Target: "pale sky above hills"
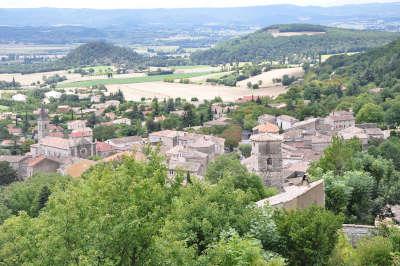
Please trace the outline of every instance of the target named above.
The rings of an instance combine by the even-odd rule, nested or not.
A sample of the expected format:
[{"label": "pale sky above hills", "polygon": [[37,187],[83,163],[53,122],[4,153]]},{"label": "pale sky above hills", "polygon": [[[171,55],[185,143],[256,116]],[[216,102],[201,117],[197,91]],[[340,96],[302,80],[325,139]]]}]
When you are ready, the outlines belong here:
[{"label": "pale sky above hills", "polygon": [[72,8],[91,8],[104,9],[127,8],[135,9],[136,8],[177,8],[200,7],[224,7],[247,6],[261,5],[282,4],[293,4],[305,6],[310,5],[326,6],[350,4],[397,2],[400,0],[334,0],[336,1],[328,0],[252,0],[174,0],[103,0],[66,0],[62,1],[56,0],[0,0],[0,8],[14,8],[47,7]]}]

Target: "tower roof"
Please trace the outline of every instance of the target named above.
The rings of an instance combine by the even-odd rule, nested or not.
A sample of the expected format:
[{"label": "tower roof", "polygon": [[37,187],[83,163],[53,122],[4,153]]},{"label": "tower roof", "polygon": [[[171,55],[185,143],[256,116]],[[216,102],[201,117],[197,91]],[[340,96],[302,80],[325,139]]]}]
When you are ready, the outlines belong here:
[{"label": "tower roof", "polygon": [[39,120],[46,120],[48,119],[48,115],[47,111],[44,107],[44,105],[42,105],[39,112]]},{"label": "tower roof", "polygon": [[280,135],[267,133],[264,133],[260,134],[252,135],[250,138],[251,141],[259,142],[274,141],[283,141],[283,137]]}]

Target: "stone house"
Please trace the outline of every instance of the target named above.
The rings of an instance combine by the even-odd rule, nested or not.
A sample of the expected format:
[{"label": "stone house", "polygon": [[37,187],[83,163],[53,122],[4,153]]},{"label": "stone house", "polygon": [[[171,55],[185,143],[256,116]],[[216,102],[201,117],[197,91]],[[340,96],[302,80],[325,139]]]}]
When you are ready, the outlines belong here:
[{"label": "stone house", "polygon": [[110,139],[104,142],[108,144],[115,148],[118,152],[123,151],[131,151],[134,149],[141,149],[144,143],[143,139],[141,137],[137,136],[127,136],[129,137],[125,137]]},{"label": "stone house", "polygon": [[354,126],[350,127],[348,127],[343,129],[338,132],[338,136],[342,137],[345,140],[349,140],[354,138],[358,138],[361,142],[362,145],[365,149],[368,145],[368,135],[365,133],[363,129],[358,128]]},{"label": "stone house", "polygon": [[131,125],[131,120],[127,118],[121,118],[119,119],[114,120],[111,122],[115,125]]},{"label": "stone house", "polygon": [[319,152],[322,152],[331,144],[332,138],[331,136],[323,135],[316,135],[311,138],[311,146],[312,150]]},{"label": "stone house", "polygon": [[114,154],[118,151],[117,148],[105,142],[96,142],[96,155],[101,157],[104,158],[105,158]]},{"label": "stone house", "polygon": [[276,118],[276,123],[280,129],[281,128],[283,130],[287,130],[293,127],[294,124],[298,122],[299,121],[295,118],[287,115],[281,115]]},{"label": "stone house", "polygon": [[39,156],[31,159],[28,164],[27,167],[27,177],[30,177],[38,173],[56,173],[62,164],[59,160],[42,155]]},{"label": "stone house", "polygon": [[342,130],[346,128],[353,127],[355,126],[355,118],[352,112],[346,111],[336,111],[334,112],[333,112],[325,119],[327,124],[331,125],[333,129],[334,130],[338,131]]},{"label": "stone house", "polygon": [[258,124],[265,124],[269,123],[276,124],[276,117],[273,115],[267,114],[265,114],[258,117]]},{"label": "stone house", "polygon": [[9,155],[11,156],[6,155],[2,155],[1,157],[0,155],[0,161],[4,161],[8,162],[13,169],[17,172],[17,175],[20,180],[23,180],[27,175],[27,168],[29,161],[31,158],[30,156],[24,155]]},{"label": "stone house", "polygon": [[298,210],[305,209],[313,205],[321,207],[325,207],[325,197],[324,184],[323,180],[319,180],[314,182],[305,184],[288,186],[284,188],[285,191],[281,193],[263,200],[256,202],[257,207],[262,207],[266,205],[278,208],[283,208],[287,210]]},{"label": "stone house", "polygon": [[85,129],[86,127],[86,121],[82,120],[73,120],[75,121],[71,121],[67,122],[67,126],[68,130],[74,131],[73,130]]}]

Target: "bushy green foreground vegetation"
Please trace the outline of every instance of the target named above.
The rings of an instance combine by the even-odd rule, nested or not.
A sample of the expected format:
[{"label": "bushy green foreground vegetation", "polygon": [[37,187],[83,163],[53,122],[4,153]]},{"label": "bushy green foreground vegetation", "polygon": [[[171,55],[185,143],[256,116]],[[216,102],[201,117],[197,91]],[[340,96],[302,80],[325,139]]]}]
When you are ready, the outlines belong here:
[{"label": "bushy green foreground vegetation", "polygon": [[[314,25],[291,24],[273,26],[260,30],[254,33],[218,44],[214,47],[208,50],[196,52],[191,56],[191,60],[197,64],[216,64],[245,61],[246,62],[261,62],[268,60],[283,62],[287,60],[291,63],[312,62],[318,62],[320,54],[334,54],[339,53],[364,51],[369,48],[380,46],[396,39],[400,36],[395,33],[341,29]],[[324,32],[324,34],[308,36],[273,37],[269,30],[279,29],[282,32],[298,32],[311,31]]]},{"label": "bushy green foreground vegetation", "polygon": [[[13,264],[56,265],[72,264],[79,265],[226,265],[284,265],[284,258],[294,266],[307,261],[315,265],[327,261],[338,237],[337,231],[341,224],[341,217],[315,207],[304,212],[273,212],[267,208],[263,209],[254,207],[254,201],[269,195],[258,176],[246,172],[237,160],[225,159],[227,163],[222,173],[217,164],[211,165],[204,182],[188,179],[188,185],[182,186],[181,182],[186,176],[178,176],[173,180],[166,178],[167,171],[161,159],[151,154],[148,162],[142,163],[127,158],[121,163],[100,164],[84,175],[81,180],[53,186],[48,201],[36,218],[36,206],[17,206],[12,208],[21,210],[18,216],[7,219],[0,228],[0,262],[7,265]],[[2,192],[2,198],[28,197],[30,193],[37,195],[38,188],[44,177],[37,176],[29,183],[18,183]],[[291,234],[294,227],[299,230],[296,235]],[[234,174],[239,169],[240,175]],[[61,178],[54,176],[54,180]]]},{"label": "bushy green foreground vegetation", "polygon": [[322,158],[318,161],[314,163],[309,171],[312,176],[317,179],[323,178],[325,182],[326,202],[327,209],[335,213],[344,215],[346,223],[365,224],[374,224],[375,218],[387,204],[400,204],[400,195],[399,191],[400,185],[400,161],[397,155],[400,151],[400,140],[397,136],[389,139],[371,146],[367,152],[362,151],[360,142],[356,139],[348,141],[345,141],[339,138],[334,138],[332,145],[325,150]]}]

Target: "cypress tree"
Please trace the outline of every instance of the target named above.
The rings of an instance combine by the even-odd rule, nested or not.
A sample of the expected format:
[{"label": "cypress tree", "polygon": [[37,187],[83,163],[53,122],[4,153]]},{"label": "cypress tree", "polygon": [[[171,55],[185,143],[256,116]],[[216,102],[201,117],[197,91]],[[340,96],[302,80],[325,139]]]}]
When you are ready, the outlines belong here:
[{"label": "cypress tree", "polygon": [[43,208],[44,208],[46,204],[51,193],[48,187],[46,185],[44,186],[43,186],[39,194],[38,201],[38,211],[39,211]]}]

